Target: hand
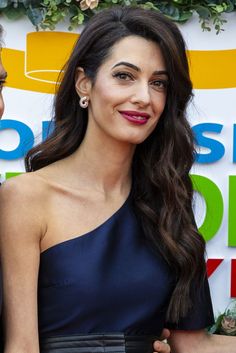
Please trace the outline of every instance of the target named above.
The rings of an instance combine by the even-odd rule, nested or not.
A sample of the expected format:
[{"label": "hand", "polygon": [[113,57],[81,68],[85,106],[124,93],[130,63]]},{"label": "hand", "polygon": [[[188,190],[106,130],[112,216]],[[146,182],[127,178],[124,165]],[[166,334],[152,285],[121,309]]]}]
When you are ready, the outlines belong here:
[{"label": "hand", "polygon": [[[161,341],[155,341],[153,345],[154,349],[154,353],[171,353],[169,344]],[[168,338],[170,335],[170,331],[167,329],[163,329],[160,340],[164,340]]]}]

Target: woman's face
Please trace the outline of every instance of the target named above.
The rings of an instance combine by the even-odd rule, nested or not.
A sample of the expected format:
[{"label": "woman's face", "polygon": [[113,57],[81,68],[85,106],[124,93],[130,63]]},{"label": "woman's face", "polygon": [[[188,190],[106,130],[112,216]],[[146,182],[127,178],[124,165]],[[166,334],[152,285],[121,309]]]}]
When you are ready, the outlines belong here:
[{"label": "woman's face", "polygon": [[4,109],[4,104],[2,94],[3,85],[5,81],[7,73],[6,75],[6,73],[3,67],[1,59],[1,51],[0,53],[0,119],[1,119]]},{"label": "woman's face", "polygon": [[120,141],[134,144],[138,144],[144,141],[151,133],[155,128],[165,107],[167,91],[168,78],[165,63],[159,46],[155,43],[138,36],[129,36],[119,41],[113,48],[111,54],[100,67],[97,74],[96,80],[89,93],[89,108],[88,106],[89,120],[88,129],[93,127],[93,133],[99,130],[100,134],[108,136]]}]

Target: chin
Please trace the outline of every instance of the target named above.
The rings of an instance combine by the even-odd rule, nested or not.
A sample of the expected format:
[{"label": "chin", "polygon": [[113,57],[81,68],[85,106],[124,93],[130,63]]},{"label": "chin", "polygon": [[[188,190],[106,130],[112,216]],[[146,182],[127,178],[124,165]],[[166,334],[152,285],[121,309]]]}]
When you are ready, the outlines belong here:
[{"label": "chin", "polygon": [[126,133],[123,132],[125,131],[120,131],[120,132],[113,135],[113,139],[114,138],[119,141],[122,142],[130,144],[136,145],[140,144],[146,140],[151,133],[135,133],[126,131]]},{"label": "chin", "polygon": [[126,141],[131,144],[136,145],[140,144],[146,140],[147,136],[143,137],[134,137],[125,139],[125,141]]},{"label": "chin", "polygon": [[149,133],[147,134],[139,134],[131,136],[129,136],[129,138],[130,142],[135,144],[139,144],[143,142],[149,137],[151,133],[149,135]]}]

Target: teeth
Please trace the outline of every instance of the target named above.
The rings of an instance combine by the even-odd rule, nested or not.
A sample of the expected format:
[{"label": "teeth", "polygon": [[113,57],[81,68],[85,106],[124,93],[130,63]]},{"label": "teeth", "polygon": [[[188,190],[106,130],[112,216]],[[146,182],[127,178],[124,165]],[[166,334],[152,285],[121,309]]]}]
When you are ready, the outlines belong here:
[{"label": "teeth", "polygon": [[135,119],[140,120],[145,120],[145,118],[140,116],[134,116]]}]

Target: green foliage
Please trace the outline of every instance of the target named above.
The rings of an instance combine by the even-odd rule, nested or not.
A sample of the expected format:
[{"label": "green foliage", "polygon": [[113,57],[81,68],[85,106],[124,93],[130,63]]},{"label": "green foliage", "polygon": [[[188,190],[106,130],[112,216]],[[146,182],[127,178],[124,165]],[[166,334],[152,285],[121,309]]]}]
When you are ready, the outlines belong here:
[{"label": "green foliage", "polygon": [[165,0],[159,1],[153,0],[149,1],[135,0],[0,0],[0,15],[4,15],[11,20],[15,20],[26,15],[38,31],[38,28],[54,30],[57,23],[66,20],[69,24],[69,30],[72,30],[90,18],[95,13],[103,9],[108,8],[116,4],[128,6],[136,5],[162,13],[175,22],[183,23],[189,21],[194,12],[198,14],[201,27],[203,31],[210,31],[213,26],[217,34],[224,30],[223,26],[226,21],[222,16],[226,13],[236,11],[236,0],[170,0],[172,1]]},{"label": "green foliage", "polygon": [[225,309],[224,313],[220,313],[216,319],[215,324],[208,329],[208,332],[212,334],[219,334],[232,336],[236,336],[236,300],[232,300],[228,307]]}]

